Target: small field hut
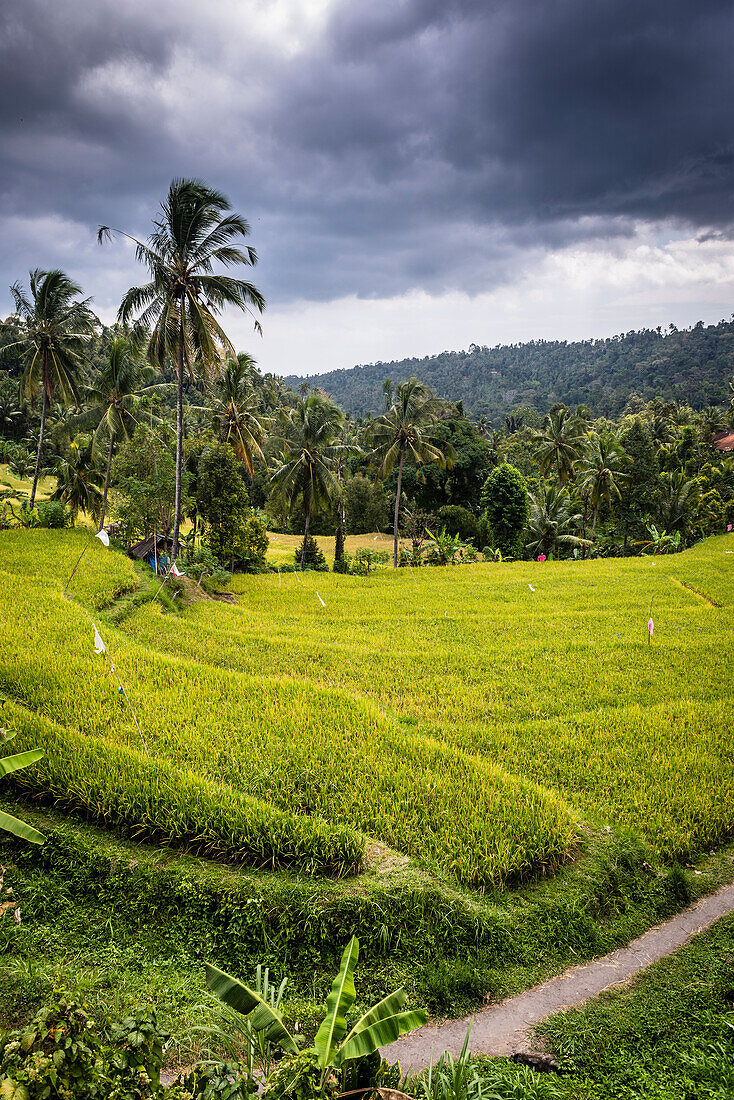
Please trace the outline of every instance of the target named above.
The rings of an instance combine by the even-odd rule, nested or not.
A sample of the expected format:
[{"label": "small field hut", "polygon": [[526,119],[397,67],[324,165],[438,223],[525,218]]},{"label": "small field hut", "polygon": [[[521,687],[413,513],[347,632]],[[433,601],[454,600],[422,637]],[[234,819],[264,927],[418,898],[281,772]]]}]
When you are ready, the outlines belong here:
[{"label": "small field hut", "polygon": [[155,534],[148,537],[131,546],[129,550],[130,556],[138,560],[146,561],[155,572],[165,573],[170,562],[170,554],[172,550],[173,542],[172,537],[161,534]]}]

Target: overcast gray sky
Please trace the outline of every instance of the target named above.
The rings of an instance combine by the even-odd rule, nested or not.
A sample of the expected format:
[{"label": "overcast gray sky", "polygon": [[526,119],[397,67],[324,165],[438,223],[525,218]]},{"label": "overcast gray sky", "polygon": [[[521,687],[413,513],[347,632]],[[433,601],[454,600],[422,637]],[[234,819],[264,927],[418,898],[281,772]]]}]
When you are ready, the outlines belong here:
[{"label": "overcast gray sky", "polygon": [[268,297],[262,340],[236,312],[225,323],[237,346],[252,351],[264,372],[305,373],[468,346],[537,338],[606,335],[645,325],[718,320],[734,311],[734,6],[730,0],[138,0],[2,0],[0,22],[0,317],[10,312],[9,284],[35,267],[61,266],[83,285],[103,320],[112,321],[123,290],[145,278],[127,245],[95,243],[100,222],[144,237],[172,176],[194,175],[223,190],[250,223],[260,261],[251,276]]}]

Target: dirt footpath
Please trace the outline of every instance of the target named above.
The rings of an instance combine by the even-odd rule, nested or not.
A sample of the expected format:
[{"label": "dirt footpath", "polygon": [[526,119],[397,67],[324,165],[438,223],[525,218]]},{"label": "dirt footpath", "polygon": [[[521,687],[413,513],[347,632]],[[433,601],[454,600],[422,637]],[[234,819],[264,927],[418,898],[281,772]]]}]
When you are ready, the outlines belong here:
[{"label": "dirt footpath", "polygon": [[427,1025],[401,1038],[381,1051],[389,1062],[400,1061],[403,1071],[424,1069],[445,1050],[456,1056],[461,1052],[467,1029],[471,1024],[470,1049],[477,1053],[500,1056],[531,1049],[530,1032],[535,1025],[552,1014],[578,1005],[606,990],[625,982],[655,961],[673,953],[697,933],[709,927],[718,919],[734,910],[734,883],[707,896],[666,922],[653,928],[629,944],[605,956],[573,968],[541,985],[478,1012],[473,1016],[436,1025]]}]

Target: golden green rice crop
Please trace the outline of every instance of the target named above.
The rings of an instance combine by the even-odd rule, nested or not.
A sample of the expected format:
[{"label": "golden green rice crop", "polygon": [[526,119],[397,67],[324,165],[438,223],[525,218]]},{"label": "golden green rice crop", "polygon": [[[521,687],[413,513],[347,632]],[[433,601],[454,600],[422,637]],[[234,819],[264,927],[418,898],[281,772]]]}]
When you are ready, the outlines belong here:
[{"label": "golden green rice crop", "polygon": [[[583,562],[464,566],[446,570],[384,571],[366,579],[318,575],[234,578],[240,598],[235,606],[199,605],[162,631],[157,609],[144,608],[124,625],[127,633],[139,641],[225,667],[253,668],[256,661],[284,674],[296,664],[312,682],[331,685],[376,702],[402,726],[500,765],[508,774],[525,776],[556,792],[592,823],[624,825],[644,833],[661,854],[678,858],[734,835],[734,739],[731,721],[734,681],[731,639],[734,622],[734,536],[722,536],[672,557]],[[655,627],[652,644],[647,644],[647,621],[652,597]]]},{"label": "golden green rice crop", "polygon": [[[465,882],[480,887],[558,860],[575,836],[574,815],[556,795],[521,777],[509,775],[491,761],[445,746],[393,721],[369,701],[292,676],[257,676],[163,654],[129,640],[106,623],[102,631],[153,756],[235,791],[270,802],[298,817],[309,815],[358,830],[411,855],[434,857]],[[2,685],[7,694],[33,712],[51,718],[66,729],[103,741],[121,737],[129,747],[140,748],[138,735],[105,659],[93,653],[92,626],[79,603],[63,598],[51,579],[39,584],[20,570],[0,576],[0,592],[14,590],[17,598],[3,610],[12,627],[2,640]],[[41,667],[32,658],[43,652]]]},{"label": "golden green rice crop", "polygon": [[[153,761],[222,791],[271,804],[287,817],[342,829],[343,867],[354,856],[347,840],[362,833],[414,857],[434,858],[463,882],[480,888],[555,862],[571,847],[581,823],[622,825],[645,834],[662,855],[674,857],[715,844],[734,833],[734,768],[731,703],[732,540],[724,536],[685,554],[659,559],[471,566],[377,573],[367,579],[317,574],[236,577],[237,604],[199,603],[177,617],[145,605],[115,626],[99,624],[142,726]],[[105,658],[95,655],[84,609],[102,606],[134,581],[129,561],[98,546],[88,552],[69,600],[61,597],[62,586],[86,534],[35,531],[0,533],[0,612],[6,628],[0,641],[0,686],[23,707],[96,744],[125,748],[125,785],[137,789],[130,767],[150,766]],[[216,825],[206,816],[210,849],[232,859],[224,814]],[[93,768],[78,757],[90,812],[104,818],[103,798],[94,802]],[[170,801],[148,810],[147,829],[173,812]],[[651,596],[656,633],[648,647],[646,626]],[[311,869],[332,858],[324,837]],[[184,827],[159,834],[188,840]],[[185,828],[195,834],[195,814]],[[188,793],[175,806],[184,811]]]}]

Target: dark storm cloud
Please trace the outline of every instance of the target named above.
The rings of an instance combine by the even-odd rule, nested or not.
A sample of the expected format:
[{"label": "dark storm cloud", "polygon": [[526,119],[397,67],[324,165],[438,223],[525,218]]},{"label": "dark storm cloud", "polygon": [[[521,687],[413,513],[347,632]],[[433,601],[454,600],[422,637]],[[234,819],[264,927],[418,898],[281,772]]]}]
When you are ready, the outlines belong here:
[{"label": "dark storm cloud", "polygon": [[60,218],[90,229],[80,267],[110,263],[90,250],[95,224],[110,220],[141,234],[173,174],[199,174],[224,189],[253,222],[253,239],[263,258],[257,276],[271,300],[351,294],[392,295],[413,287],[483,289],[510,277],[528,248],[557,247],[575,240],[630,232],[635,219],[676,224],[698,233],[728,232],[734,219],[734,67],[731,63],[734,5],[712,0],[426,0],[347,2],[335,6],[322,30],[296,51],[284,52],[252,34],[263,9],[254,4],[181,2],[5,0],[0,31],[0,187],[6,236],[4,284],[34,263],[60,262],[58,242],[48,242],[48,258],[22,251],[42,241],[45,218]]}]

